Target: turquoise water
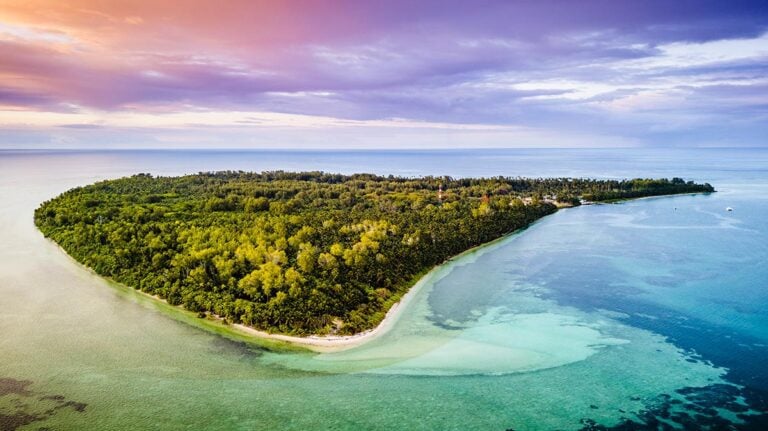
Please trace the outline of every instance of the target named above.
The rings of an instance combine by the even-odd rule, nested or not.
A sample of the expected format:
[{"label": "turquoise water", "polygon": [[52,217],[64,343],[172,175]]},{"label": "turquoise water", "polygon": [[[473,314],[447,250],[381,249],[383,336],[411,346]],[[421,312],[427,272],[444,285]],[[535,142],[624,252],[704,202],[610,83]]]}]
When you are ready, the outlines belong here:
[{"label": "turquoise water", "polygon": [[[0,425],[0,429],[219,429],[497,429],[534,430],[599,428],[638,429],[682,425],[695,429],[768,429],[768,264],[768,150],[507,150],[407,152],[0,152]],[[678,176],[714,184],[718,194],[668,197],[565,210],[539,221],[527,230],[456,259],[428,274],[389,332],[358,348],[326,354],[276,352],[224,338],[180,322],[141,298],[116,289],[77,265],[35,230],[31,213],[38,203],[74,186],[132,173],[177,174],[217,169],[362,171],[386,174],[475,176],[486,175],[624,177]]]}]

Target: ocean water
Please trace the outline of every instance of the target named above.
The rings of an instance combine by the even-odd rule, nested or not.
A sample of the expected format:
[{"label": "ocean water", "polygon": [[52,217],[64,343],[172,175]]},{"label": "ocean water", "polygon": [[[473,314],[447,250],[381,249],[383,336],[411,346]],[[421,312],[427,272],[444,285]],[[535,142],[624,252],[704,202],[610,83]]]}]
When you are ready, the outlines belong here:
[{"label": "ocean water", "polygon": [[[768,167],[768,151],[756,149],[598,150],[361,151],[355,152],[250,151],[0,151],[0,429],[204,429],[227,430],[316,429],[533,430],[624,429],[768,429]],[[179,315],[126,290],[114,287],[77,264],[35,230],[31,214],[39,203],[79,184],[141,172],[166,175],[222,170],[315,170],[407,175],[574,177],[616,178],[677,176],[713,184],[718,193],[644,199],[618,204],[586,206],[557,212],[523,231],[455,259],[425,276],[389,332],[362,346],[341,352],[318,354],[268,349],[198,328]]]}]

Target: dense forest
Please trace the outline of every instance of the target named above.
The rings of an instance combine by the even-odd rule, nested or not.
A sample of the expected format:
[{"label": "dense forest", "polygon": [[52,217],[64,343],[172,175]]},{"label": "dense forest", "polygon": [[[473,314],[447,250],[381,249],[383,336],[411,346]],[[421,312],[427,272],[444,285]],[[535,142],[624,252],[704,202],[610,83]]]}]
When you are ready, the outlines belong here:
[{"label": "dense forest", "polygon": [[38,228],[76,259],[98,273],[198,313],[202,317],[213,315],[260,329],[293,334],[355,333],[375,326],[422,273],[451,256],[524,227],[564,205],[578,205],[580,200],[599,201],[667,194],[715,191],[709,184],[700,185],[678,179],[608,181],[583,179],[533,179],[515,178],[455,179],[448,177],[401,178],[359,174],[348,176],[318,172],[291,173],[278,171],[259,173],[231,172],[202,173],[180,177],[155,177],[143,174],[72,189],[41,205],[34,214]]}]

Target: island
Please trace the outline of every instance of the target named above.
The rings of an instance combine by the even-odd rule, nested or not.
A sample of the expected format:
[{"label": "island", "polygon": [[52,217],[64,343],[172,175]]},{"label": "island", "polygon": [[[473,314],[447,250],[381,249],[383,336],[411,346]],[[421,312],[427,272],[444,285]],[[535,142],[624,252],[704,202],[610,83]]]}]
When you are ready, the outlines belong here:
[{"label": "island", "polygon": [[460,253],[523,228],[562,207],[659,195],[714,192],[712,185],[677,179],[600,180],[571,178],[536,179],[508,177],[478,178],[425,177],[411,178],[365,174],[346,175],[317,172],[246,172],[226,171],[171,177],[143,174],[77,187],[43,203],[35,212],[35,223],[42,233],[63,248],[70,256],[99,274],[210,319],[242,325],[261,331],[295,336],[356,334],[375,327],[418,279],[435,266]]}]

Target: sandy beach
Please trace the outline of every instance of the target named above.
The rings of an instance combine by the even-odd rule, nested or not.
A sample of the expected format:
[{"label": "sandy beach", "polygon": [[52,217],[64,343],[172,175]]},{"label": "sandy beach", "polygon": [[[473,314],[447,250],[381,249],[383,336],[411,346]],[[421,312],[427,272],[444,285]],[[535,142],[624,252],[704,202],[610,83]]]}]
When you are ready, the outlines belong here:
[{"label": "sandy beach", "polygon": [[369,341],[387,332],[393,325],[402,309],[402,305],[408,301],[413,296],[418,287],[414,286],[402,298],[389,309],[384,318],[375,328],[352,335],[342,336],[319,336],[313,335],[305,337],[293,336],[282,334],[276,334],[258,330],[242,324],[233,324],[234,329],[252,336],[266,339],[282,341],[306,347],[313,351],[322,352],[345,350],[359,345]]}]

